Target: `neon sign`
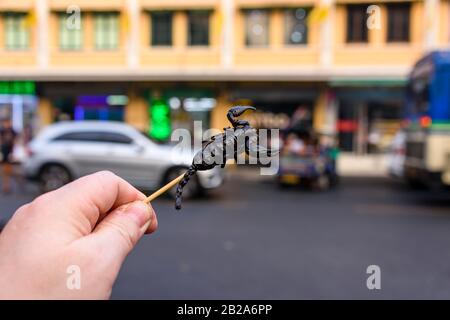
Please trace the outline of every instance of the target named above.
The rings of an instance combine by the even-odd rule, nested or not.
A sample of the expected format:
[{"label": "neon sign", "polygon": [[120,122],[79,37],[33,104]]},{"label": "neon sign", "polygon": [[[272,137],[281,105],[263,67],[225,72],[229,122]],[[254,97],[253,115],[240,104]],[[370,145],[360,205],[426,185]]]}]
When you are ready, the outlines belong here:
[{"label": "neon sign", "polygon": [[31,81],[0,81],[0,94],[10,94],[23,95],[35,95],[36,91],[35,84],[35,82]]},{"label": "neon sign", "polygon": [[168,139],[171,133],[171,129],[170,108],[167,103],[163,100],[153,100],[149,109],[150,118],[151,122],[151,126],[149,132],[149,136],[157,140],[162,141]]}]

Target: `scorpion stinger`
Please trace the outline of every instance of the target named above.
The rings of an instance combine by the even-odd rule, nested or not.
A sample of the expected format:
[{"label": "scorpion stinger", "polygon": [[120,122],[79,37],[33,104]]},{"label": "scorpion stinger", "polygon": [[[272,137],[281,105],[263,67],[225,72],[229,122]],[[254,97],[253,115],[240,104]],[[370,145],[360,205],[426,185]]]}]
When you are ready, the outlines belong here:
[{"label": "scorpion stinger", "polygon": [[235,106],[228,111],[227,116],[227,117],[233,128],[236,128],[240,126],[250,126],[249,122],[245,120],[238,120],[234,117],[238,117],[248,110],[256,110],[256,108],[251,106]]},{"label": "scorpion stinger", "polygon": [[228,110],[227,117],[232,126],[231,128],[224,128],[225,132],[214,136],[208,141],[203,144],[202,150],[196,153],[192,163],[178,184],[176,191],[176,200],[175,207],[178,211],[181,207],[182,195],[183,189],[193,175],[198,171],[208,170],[220,165],[224,167],[227,160],[232,159],[236,160],[238,155],[244,152],[258,151],[267,154],[270,158],[270,154],[275,154],[276,152],[264,148],[258,145],[258,139],[257,130],[251,126],[249,122],[245,120],[235,119],[248,110],[257,110],[251,106],[236,106]]}]

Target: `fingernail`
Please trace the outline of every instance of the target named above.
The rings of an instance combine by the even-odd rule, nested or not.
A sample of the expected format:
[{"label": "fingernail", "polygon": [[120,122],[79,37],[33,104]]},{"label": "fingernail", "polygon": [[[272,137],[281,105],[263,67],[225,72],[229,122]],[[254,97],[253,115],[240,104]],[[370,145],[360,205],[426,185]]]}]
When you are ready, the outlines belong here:
[{"label": "fingernail", "polygon": [[150,225],[152,221],[151,218],[144,226],[140,228],[140,230],[142,233],[146,233],[146,232]]},{"label": "fingernail", "polygon": [[126,215],[134,220],[137,224],[139,228],[144,228],[150,221],[152,214],[152,208],[148,205],[144,203],[141,201],[135,201],[127,206],[124,210]]}]

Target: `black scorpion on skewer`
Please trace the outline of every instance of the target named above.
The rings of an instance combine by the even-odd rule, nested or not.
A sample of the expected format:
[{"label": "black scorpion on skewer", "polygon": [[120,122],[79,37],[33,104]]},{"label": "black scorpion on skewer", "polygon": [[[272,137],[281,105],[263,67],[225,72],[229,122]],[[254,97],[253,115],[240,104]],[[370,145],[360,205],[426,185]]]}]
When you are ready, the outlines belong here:
[{"label": "black scorpion on skewer", "polygon": [[[179,183],[176,190],[176,202],[175,207],[177,210],[181,209],[181,205],[183,188],[197,171],[202,171],[211,169],[218,165],[225,166],[227,160],[233,159],[237,160],[238,155],[245,151],[247,155],[255,155],[264,154],[268,157],[272,156],[275,152],[258,145],[258,137],[256,129],[250,126],[249,121],[236,119],[236,118],[248,110],[257,110],[253,107],[249,106],[237,106],[230,109],[227,114],[227,118],[233,127],[224,128],[225,132],[211,137],[210,140],[203,144],[202,150],[195,155],[192,163]],[[218,162],[217,155],[222,155]]]}]

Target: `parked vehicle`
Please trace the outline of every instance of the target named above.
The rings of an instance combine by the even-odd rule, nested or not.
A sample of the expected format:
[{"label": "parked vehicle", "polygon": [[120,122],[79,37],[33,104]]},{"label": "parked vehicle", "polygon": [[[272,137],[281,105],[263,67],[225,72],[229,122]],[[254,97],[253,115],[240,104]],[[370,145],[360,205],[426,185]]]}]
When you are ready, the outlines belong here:
[{"label": "parked vehicle", "polygon": [[304,184],[309,186],[317,190],[327,190],[338,182],[336,170],[335,159],[331,149],[320,145],[312,132],[303,132],[296,130],[289,130],[284,134],[286,135],[280,156],[280,164],[278,176],[278,181],[281,186]]},{"label": "parked vehicle", "polygon": [[445,185],[450,186],[450,51],[436,51],[425,56],[417,62],[410,75],[407,88],[407,96],[406,111],[408,125],[406,129],[406,145],[405,178],[413,186],[420,184],[434,187]]},{"label": "parked vehicle", "polygon": [[[82,122],[62,122],[45,128],[29,145],[30,155],[23,163],[25,175],[28,179],[36,180],[41,183],[44,192],[58,188],[76,178],[101,170],[110,170],[123,178],[138,188],[149,190],[156,189],[179,175],[187,168],[192,161],[193,154],[182,153],[172,146],[157,144],[129,125],[122,123],[98,121],[86,121]],[[186,187],[184,194],[187,197],[193,196],[204,190],[215,188],[221,185],[223,181],[223,174],[221,170],[216,169],[200,172],[194,178]]]},{"label": "parked vehicle", "polygon": [[387,162],[389,175],[396,178],[403,178],[404,174],[405,153],[406,147],[406,134],[403,130],[399,130],[394,137],[390,146],[387,157]]}]

